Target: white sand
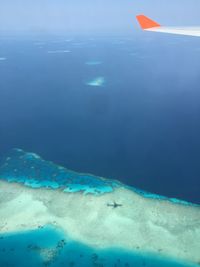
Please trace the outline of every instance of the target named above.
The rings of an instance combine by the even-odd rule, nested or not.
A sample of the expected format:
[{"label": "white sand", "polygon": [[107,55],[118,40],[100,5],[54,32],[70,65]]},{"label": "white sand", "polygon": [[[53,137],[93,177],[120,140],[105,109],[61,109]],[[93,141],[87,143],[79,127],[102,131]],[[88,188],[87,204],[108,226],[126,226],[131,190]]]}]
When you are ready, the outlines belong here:
[{"label": "white sand", "polygon": [[[104,248],[113,246],[133,250],[144,252],[155,252],[165,256],[169,256],[177,259],[196,263],[200,263],[200,207],[188,206],[178,204],[174,204],[168,201],[162,201],[154,199],[147,199],[129,190],[122,188],[110,193],[99,196],[87,195],[80,193],[64,193],[58,190],[42,189],[33,189],[17,184],[4,182],[0,181],[0,232],[4,233],[9,232],[24,231],[28,229],[34,229],[41,225],[51,223],[60,227],[73,239],[95,247]],[[111,203],[115,201],[124,205],[115,209],[111,207],[107,207],[107,203]]]}]

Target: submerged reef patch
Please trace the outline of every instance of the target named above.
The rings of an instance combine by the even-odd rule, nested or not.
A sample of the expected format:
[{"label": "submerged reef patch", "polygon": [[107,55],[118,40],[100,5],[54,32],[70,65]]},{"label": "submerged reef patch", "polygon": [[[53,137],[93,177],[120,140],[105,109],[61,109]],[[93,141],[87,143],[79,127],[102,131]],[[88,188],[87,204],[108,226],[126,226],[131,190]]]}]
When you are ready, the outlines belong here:
[{"label": "submerged reef patch", "polygon": [[92,86],[95,87],[101,87],[105,85],[105,81],[106,82],[104,77],[97,77],[93,79],[87,82],[86,81],[86,85]]},{"label": "submerged reef patch", "polygon": [[102,249],[94,249],[94,248],[83,244],[77,241],[71,239],[57,229],[47,225],[41,229],[23,232],[8,234],[0,234],[0,266],[5,267],[9,266],[22,267],[42,267],[46,266],[57,267],[120,267],[177,267],[194,267],[198,265],[185,263],[149,254],[132,253],[127,250],[114,248]]},{"label": "submerged reef patch", "polygon": [[85,64],[89,66],[94,66],[102,64],[102,62],[100,61],[87,61]]},{"label": "submerged reef patch", "polygon": [[68,53],[72,52],[69,50],[51,50],[46,53],[51,54],[57,54]]}]

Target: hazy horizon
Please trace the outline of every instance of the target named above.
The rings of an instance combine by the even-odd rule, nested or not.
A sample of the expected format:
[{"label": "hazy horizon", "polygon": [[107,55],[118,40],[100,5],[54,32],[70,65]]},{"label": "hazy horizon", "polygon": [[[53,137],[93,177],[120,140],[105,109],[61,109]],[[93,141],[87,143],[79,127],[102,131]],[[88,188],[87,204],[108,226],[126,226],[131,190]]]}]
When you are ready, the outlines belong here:
[{"label": "hazy horizon", "polygon": [[79,0],[59,0],[55,2],[51,1],[28,0],[0,0],[0,35],[10,34],[17,35],[23,34],[27,35],[38,34],[42,35],[55,34],[64,34],[109,35],[126,35],[139,32],[139,28],[134,16],[138,14],[143,13],[156,20],[163,25],[200,25],[200,2],[196,0],[174,0],[172,4],[165,0],[151,0],[145,1],[121,0],[87,0],[83,1]]}]

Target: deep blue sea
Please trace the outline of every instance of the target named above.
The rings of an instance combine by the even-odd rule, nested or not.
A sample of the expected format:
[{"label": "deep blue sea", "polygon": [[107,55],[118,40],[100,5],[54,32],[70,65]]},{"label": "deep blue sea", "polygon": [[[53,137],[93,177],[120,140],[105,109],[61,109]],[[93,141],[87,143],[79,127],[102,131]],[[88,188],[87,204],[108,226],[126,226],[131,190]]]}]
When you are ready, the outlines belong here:
[{"label": "deep blue sea", "polygon": [[[44,38],[0,38],[0,158],[4,156],[9,150],[16,147],[36,153],[46,159],[76,171],[90,173],[101,176],[117,179],[127,184],[148,191],[170,197],[174,197],[200,204],[200,39],[196,38],[148,33],[144,35],[121,37],[71,37],[67,36],[59,37],[52,36]],[[100,81],[99,86],[93,86],[96,80]]]}]

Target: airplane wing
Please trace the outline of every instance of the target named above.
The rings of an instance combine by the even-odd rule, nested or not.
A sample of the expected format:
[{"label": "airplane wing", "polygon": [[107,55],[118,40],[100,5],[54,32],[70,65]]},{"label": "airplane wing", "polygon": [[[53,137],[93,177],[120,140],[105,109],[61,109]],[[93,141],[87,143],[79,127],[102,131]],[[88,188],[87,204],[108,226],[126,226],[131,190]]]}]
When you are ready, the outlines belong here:
[{"label": "airplane wing", "polygon": [[200,27],[166,27],[162,26],[156,22],[152,20],[144,15],[139,15],[138,14],[137,19],[142,29],[146,31],[159,32],[174,34],[184,35],[200,37]]}]

